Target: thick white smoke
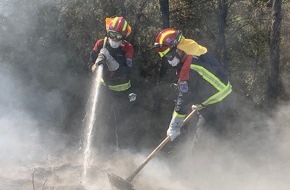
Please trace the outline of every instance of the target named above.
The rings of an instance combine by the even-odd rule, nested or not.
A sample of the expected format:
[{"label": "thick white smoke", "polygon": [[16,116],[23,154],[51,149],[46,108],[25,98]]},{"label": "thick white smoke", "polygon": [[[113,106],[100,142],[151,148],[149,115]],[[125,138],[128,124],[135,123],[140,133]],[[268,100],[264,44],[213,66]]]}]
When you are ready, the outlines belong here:
[{"label": "thick white smoke", "polygon": [[[49,1],[34,1],[25,2],[16,0],[0,2],[0,14],[1,18],[0,35],[0,113],[0,189],[6,190],[15,189],[32,189],[32,184],[31,175],[35,169],[35,184],[43,183],[47,179],[44,174],[50,173],[44,168],[51,167],[54,160],[60,165],[67,162],[60,162],[55,158],[64,156],[61,153],[65,150],[69,152],[70,150],[66,149],[68,137],[62,133],[64,126],[64,122],[67,112],[65,108],[63,91],[57,88],[57,85],[45,86],[44,81],[49,79],[51,73],[60,68],[60,65],[66,60],[63,54],[52,51],[51,63],[59,66],[51,65],[51,70],[46,68],[39,59],[48,52],[34,51],[29,51],[28,41],[35,37],[30,33],[34,27],[34,17],[38,7]],[[35,47],[36,50],[40,48]]]},{"label": "thick white smoke", "polygon": [[[208,132],[203,133],[202,138],[203,142],[194,149],[192,155],[192,147],[190,142],[184,144],[180,146],[176,153],[163,160],[152,160],[148,167],[144,169],[142,176],[137,177],[135,184],[144,189],[160,189],[172,190],[176,189],[185,190],[207,190],[211,189],[224,190],[271,190],[273,189],[286,190],[290,188],[289,180],[290,174],[289,168],[290,166],[290,134],[289,119],[290,105],[285,105],[280,108],[273,117],[259,116],[259,113],[251,113],[261,120],[266,124],[258,130],[253,129],[245,135],[230,140],[218,138]],[[232,125],[240,125],[236,123]]]}]

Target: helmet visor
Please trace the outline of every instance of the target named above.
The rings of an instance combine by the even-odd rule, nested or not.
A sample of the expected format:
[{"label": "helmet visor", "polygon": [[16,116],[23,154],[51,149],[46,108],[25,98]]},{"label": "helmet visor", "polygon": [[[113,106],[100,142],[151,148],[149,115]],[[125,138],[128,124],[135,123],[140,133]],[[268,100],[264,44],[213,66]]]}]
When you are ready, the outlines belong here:
[{"label": "helmet visor", "polygon": [[113,31],[108,31],[107,33],[108,37],[114,40],[122,40],[123,39],[123,35],[121,33]]}]

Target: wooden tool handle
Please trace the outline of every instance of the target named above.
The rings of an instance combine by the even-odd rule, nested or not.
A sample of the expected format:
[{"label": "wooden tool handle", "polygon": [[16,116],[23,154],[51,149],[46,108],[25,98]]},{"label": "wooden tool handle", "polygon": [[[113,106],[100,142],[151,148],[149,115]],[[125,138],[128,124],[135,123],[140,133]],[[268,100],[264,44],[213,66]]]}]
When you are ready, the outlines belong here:
[{"label": "wooden tool handle", "polygon": [[[129,176],[126,180],[130,182],[132,181],[134,177],[138,174],[147,163],[156,155],[159,151],[160,150],[170,141],[170,137],[168,135],[154,150],[150,153],[142,164]],[[184,120],[183,123],[183,125],[187,123],[190,119],[193,115],[194,116],[197,111],[197,110],[194,109]]]}]

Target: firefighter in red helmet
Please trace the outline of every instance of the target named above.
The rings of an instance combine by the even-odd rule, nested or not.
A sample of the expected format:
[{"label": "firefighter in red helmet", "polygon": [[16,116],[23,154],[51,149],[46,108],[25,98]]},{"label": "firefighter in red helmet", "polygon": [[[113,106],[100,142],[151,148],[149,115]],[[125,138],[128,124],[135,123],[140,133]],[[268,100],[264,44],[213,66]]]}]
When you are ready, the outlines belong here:
[{"label": "firefighter in red helmet", "polygon": [[[122,17],[116,17],[114,18],[106,18],[106,28],[107,36],[103,39],[99,39],[95,44],[93,49],[90,54],[90,59],[88,65],[89,68],[93,73],[98,65],[105,63],[104,66],[103,76],[104,82],[110,90],[115,91],[123,91],[127,90],[131,87],[131,83],[128,75],[130,70],[132,66],[132,59],[134,52],[132,45],[124,39],[131,33],[131,27],[126,20]],[[118,78],[120,80],[115,80]]]},{"label": "firefighter in red helmet", "polygon": [[121,114],[127,113],[127,117],[130,111],[129,106],[135,103],[136,95],[132,88],[130,74],[133,64],[132,60],[134,52],[133,46],[125,39],[131,32],[131,27],[127,21],[122,17],[116,17],[112,18],[106,18],[106,37],[103,39],[99,39],[95,44],[90,54],[89,62],[87,66],[90,71],[95,72],[99,65],[103,65],[102,78],[102,83],[100,95],[102,101],[98,101],[102,104],[101,112],[101,116],[97,118],[100,125],[104,125],[103,130],[104,134],[98,139],[105,138],[105,141],[120,147],[125,144],[129,144],[131,142],[125,142],[126,134],[124,131],[130,129],[124,129],[122,123],[126,121],[126,117]]},{"label": "firefighter in red helmet", "polygon": [[222,114],[224,109],[223,104],[231,93],[232,91],[232,87],[229,81],[227,73],[220,62],[208,52],[207,48],[199,44],[195,41],[191,39],[187,39],[183,36],[181,31],[173,28],[168,28],[161,31],[158,35],[154,44],[154,47],[161,57],[165,57],[170,65],[176,69],[178,77],[178,94],[175,102],[175,106],[170,124],[166,134],[171,137],[172,142],[179,134],[180,136],[182,124],[186,114],[192,109],[197,109],[199,114],[200,119],[198,123],[203,123],[214,126],[221,125],[223,124],[218,121],[218,115]]}]

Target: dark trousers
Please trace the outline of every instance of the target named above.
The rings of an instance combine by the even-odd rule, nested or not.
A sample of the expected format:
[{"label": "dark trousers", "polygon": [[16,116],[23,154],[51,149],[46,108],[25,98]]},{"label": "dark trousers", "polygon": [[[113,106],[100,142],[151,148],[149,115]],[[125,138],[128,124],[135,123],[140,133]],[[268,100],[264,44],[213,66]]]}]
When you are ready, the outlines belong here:
[{"label": "dark trousers", "polygon": [[99,101],[98,101],[94,136],[95,146],[100,149],[105,149],[128,148],[134,144],[135,139],[136,125],[134,125],[134,118],[132,118],[132,114],[135,110],[134,105],[135,102],[130,102],[128,95],[133,91],[130,89],[125,91],[117,92],[110,90],[105,86],[101,86],[99,96]]},{"label": "dark trousers", "polygon": [[186,125],[182,127],[181,131],[181,135],[172,143],[173,146],[177,146],[181,145],[182,147],[185,142],[189,142],[193,143],[193,146],[207,141],[204,137],[204,132],[209,131],[217,137],[229,139],[230,137],[235,135],[235,128],[233,128],[234,122],[237,117],[237,113],[236,108],[233,97],[230,95],[220,102],[216,103],[217,104],[210,105],[203,109],[199,111],[201,118],[198,114],[190,120]]}]

